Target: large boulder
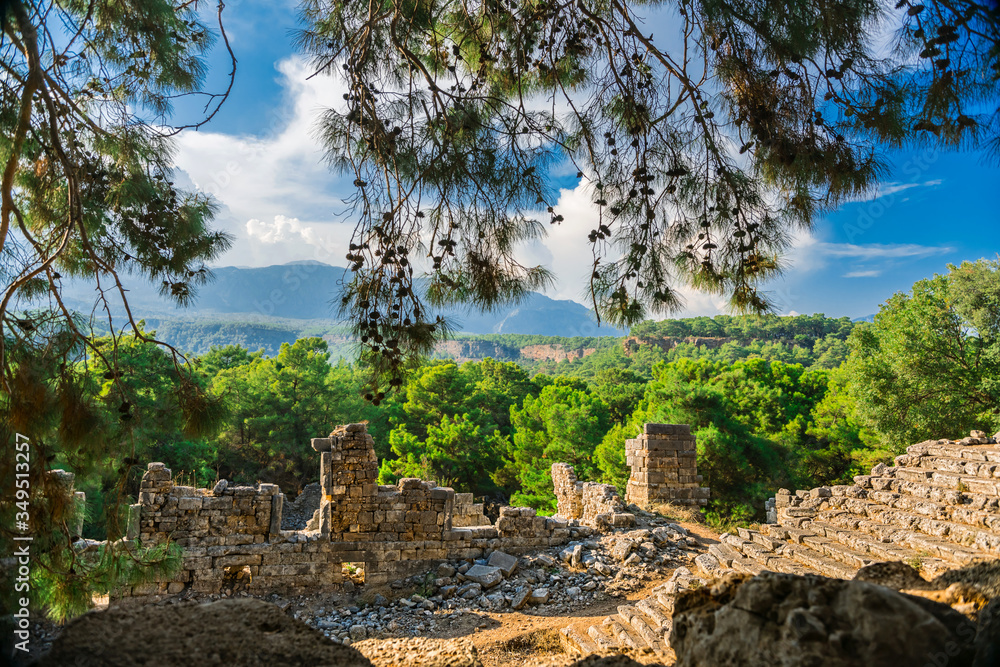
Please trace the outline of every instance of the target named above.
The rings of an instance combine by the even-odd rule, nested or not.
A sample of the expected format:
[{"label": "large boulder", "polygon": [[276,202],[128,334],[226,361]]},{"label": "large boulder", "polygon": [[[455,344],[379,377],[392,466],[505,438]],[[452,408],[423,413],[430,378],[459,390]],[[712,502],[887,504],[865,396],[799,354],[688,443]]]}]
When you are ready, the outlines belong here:
[{"label": "large boulder", "polygon": [[861,568],[855,573],[854,580],[880,585],[897,591],[904,590],[926,589],[930,588],[930,583],[921,577],[913,567],[901,561],[887,561],[874,563]]},{"label": "large boulder", "polygon": [[353,648],[337,644],[304,623],[288,616],[275,605],[251,598],[223,600],[204,604],[180,604],[165,606],[124,607],[89,613],[71,622],[54,642],[51,651],[36,664],[45,667],[133,667],[155,665],[170,667],[194,664],[257,667],[290,666],[371,667],[369,660]]},{"label": "large boulder", "polygon": [[989,603],[979,614],[979,626],[975,644],[976,649],[974,667],[1000,667],[1000,597]]},{"label": "large boulder", "polygon": [[976,626],[963,615],[938,602],[902,594],[872,583],[766,572],[753,578],[731,574],[707,587],[682,593],[676,601],[670,643],[677,656],[677,667],[708,667],[718,665],[757,667],[846,667],[945,664],[949,667],[967,667],[972,664]]}]

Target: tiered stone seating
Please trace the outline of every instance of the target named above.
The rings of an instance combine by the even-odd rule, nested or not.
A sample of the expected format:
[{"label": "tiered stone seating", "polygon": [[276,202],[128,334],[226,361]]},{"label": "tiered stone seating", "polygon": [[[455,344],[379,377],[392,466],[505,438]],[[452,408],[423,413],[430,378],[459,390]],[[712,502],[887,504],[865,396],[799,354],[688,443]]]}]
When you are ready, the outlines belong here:
[{"label": "tiered stone seating", "polygon": [[654,589],[651,595],[647,598],[618,607],[618,613],[608,617],[599,625],[589,626],[586,637],[569,627],[562,630],[564,646],[570,654],[585,655],[599,650],[620,650],[627,647],[633,649],[651,651],[659,657],[672,657],[668,641],[674,597],[679,591],[707,584],[705,579],[694,575],[688,568],[682,567],[674,571],[670,580]]},{"label": "tiered stone seating", "polygon": [[[890,466],[878,464],[869,475],[857,476],[853,485],[822,487],[792,492],[782,489],[769,504],[771,523],[761,524],[758,529],[738,528],[735,534],[725,534],[694,562],[700,577],[680,567],[673,578],[646,600],[619,608],[619,614],[606,620],[601,627],[590,627],[591,646],[605,648],[626,646],[647,647],[664,656],[669,650],[669,632],[673,595],[684,588],[693,587],[730,570],[755,575],[765,570],[795,574],[815,574],[851,580],[859,569],[874,562],[901,561],[912,564],[926,579],[978,560],[1000,558],[1000,433],[992,439],[977,431],[960,442],[937,440],[913,445]],[[579,645],[581,654],[595,650]]]},{"label": "tiered stone seating", "polygon": [[909,447],[904,455],[896,457],[894,466],[877,465],[869,475],[857,476],[852,486],[821,487],[793,493],[782,489],[773,500],[774,523],[762,525],[759,530],[738,529],[739,535],[722,535],[719,540],[732,551],[717,547],[712,553],[721,568],[752,572],[759,568],[793,573],[798,567],[827,576],[849,578],[860,568],[872,562],[899,560],[914,564],[928,578],[971,562],[1000,556],[1000,447],[995,439],[978,432],[959,442],[944,440],[930,441]]}]

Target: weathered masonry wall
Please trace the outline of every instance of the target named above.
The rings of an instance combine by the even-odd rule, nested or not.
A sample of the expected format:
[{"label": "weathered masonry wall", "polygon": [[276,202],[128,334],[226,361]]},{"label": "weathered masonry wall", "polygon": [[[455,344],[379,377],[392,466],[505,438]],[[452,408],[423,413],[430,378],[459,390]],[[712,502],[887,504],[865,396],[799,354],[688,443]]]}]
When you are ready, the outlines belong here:
[{"label": "weathered masonry wall", "polygon": [[572,520],[578,520],[584,525],[595,528],[602,529],[612,526],[616,527],[633,525],[635,521],[634,515],[627,512],[625,507],[614,485],[578,481],[573,467],[565,463],[552,464],[551,471],[557,503],[557,515]]},{"label": "weathered masonry wall", "polygon": [[452,516],[452,528],[487,526],[492,525],[488,518],[484,515],[483,504],[474,502],[474,498],[472,493],[456,493],[454,497],[454,502]]},{"label": "weathered masonry wall", "polygon": [[688,425],[645,424],[643,431],[637,438],[626,440],[626,460],[631,469],[631,475],[626,488],[626,501],[641,506],[662,502],[684,505],[705,506],[710,496],[710,489],[700,486],[703,478],[697,474],[696,459],[696,442]]},{"label": "weathered masonry wall", "polygon": [[495,550],[517,553],[561,544],[584,531],[563,519],[536,516],[534,509],[504,507],[495,526],[482,514],[482,506],[473,504],[471,494],[460,494],[432,482],[409,478],[394,485],[378,485],[374,442],[361,423],[337,428],[329,437],[312,441],[321,458],[321,498],[318,530],[282,530],[281,525],[285,497],[275,485],[230,486],[223,479],[212,490],[174,485],[170,470],[161,463],[150,463],[142,481],[139,504],[133,506],[128,537],[149,545],[171,540],[184,549],[181,571],[168,580],[133,588],[131,595],[178,593],[189,588],[202,593],[219,593],[225,580],[239,572],[250,576],[243,579],[249,592],[257,594],[276,592],[290,594],[336,589],[343,581],[343,563],[364,564],[365,583],[381,583],[428,569],[436,561],[457,558],[480,558]]}]

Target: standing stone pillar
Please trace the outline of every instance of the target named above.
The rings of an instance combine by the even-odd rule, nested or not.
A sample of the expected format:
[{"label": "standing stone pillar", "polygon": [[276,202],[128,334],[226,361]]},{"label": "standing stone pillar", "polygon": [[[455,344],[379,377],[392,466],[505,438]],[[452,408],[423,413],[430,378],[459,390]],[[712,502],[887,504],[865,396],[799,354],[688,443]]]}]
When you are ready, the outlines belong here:
[{"label": "standing stone pillar", "polygon": [[626,502],[642,506],[662,502],[680,505],[705,506],[710,495],[710,489],[700,486],[703,478],[697,474],[696,461],[696,442],[689,425],[645,424],[642,433],[637,438],[626,440],[626,460],[631,469],[631,475],[626,488]]},{"label": "standing stone pillar", "polygon": [[582,486],[578,481],[573,467],[565,463],[554,463],[551,467],[551,475],[553,480],[554,490],[557,500],[557,514],[566,519],[579,519],[583,517]]},{"label": "standing stone pillar", "polygon": [[337,535],[349,532],[370,532],[373,528],[373,516],[371,511],[363,512],[363,507],[378,495],[378,464],[374,449],[374,441],[368,433],[366,423],[357,423],[338,427],[326,438],[316,438],[311,441],[312,448],[321,453],[320,481],[322,496],[320,507],[320,532],[335,539]]}]

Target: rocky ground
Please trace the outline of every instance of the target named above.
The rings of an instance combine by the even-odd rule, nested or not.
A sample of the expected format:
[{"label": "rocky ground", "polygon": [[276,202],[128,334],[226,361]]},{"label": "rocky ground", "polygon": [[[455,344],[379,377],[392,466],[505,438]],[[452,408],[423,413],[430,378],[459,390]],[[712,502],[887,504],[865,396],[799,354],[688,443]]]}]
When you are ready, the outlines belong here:
[{"label": "rocky ground", "polygon": [[992,560],[951,571],[929,582],[903,562],[878,563],[862,569],[854,581],[769,572],[756,577],[731,572],[680,592],[673,608],[672,650],[667,655],[624,649],[624,656],[600,651],[581,659],[566,651],[561,630],[569,624],[579,633],[630,601],[645,599],[666,580],[674,580],[716,540],[704,526],[640,514],[637,527],[605,535],[588,535],[568,546],[515,558],[500,552],[481,562],[451,562],[377,592],[360,585],[351,595],[256,599],[239,591],[227,596],[177,597],[144,606],[114,605],[106,611],[87,614],[65,627],[36,667],[91,667],[188,664],[193,659],[204,665],[276,665],[384,667],[492,667],[524,665],[535,667],[634,667],[677,664],[693,667],[729,664],[756,667],[824,665],[920,665],[990,667],[1000,663],[1000,562]]},{"label": "rocky ground", "polygon": [[[471,639],[485,667],[526,664],[528,657],[563,654],[557,631],[571,622],[584,628],[600,620],[625,601],[642,598],[680,566],[688,565],[714,541],[714,535],[701,524],[673,520],[635,508],[636,526],[603,534],[582,531],[581,538],[568,544],[518,557],[500,552],[478,561],[450,561],[424,573],[379,589],[357,584],[346,594],[325,594],[294,597],[268,596],[262,600],[275,604],[288,615],[318,630],[333,643],[349,645],[379,640],[409,638]],[[236,581],[232,593],[213,595],[183,594],[156,604],[162,607],[249,596]],[[58,632],[48,626],[43,644],[48,644]]]},{"label": "rocky ground", "polygon": [[557,631],[571,622],[585,627],[610,613],[622,602],[643,597],[652,587],[666,580],[677,566],[688,565],[714,541],[712,533],[700,524],[676,521],[653,513],[636,511],[637,526],[605,534],[591,533],[569,544],[518,557],[499,552],[479,561],[451,561],[425,573],[377,590],[358,585],[350,596],[313,595],[295,598],[267,597],[292,616],[317,629],[333,641],[348,645],[366,640],[410,637],[471,638],[486,667],[525,664],[525,659],[547,653],[562,654]]}]

